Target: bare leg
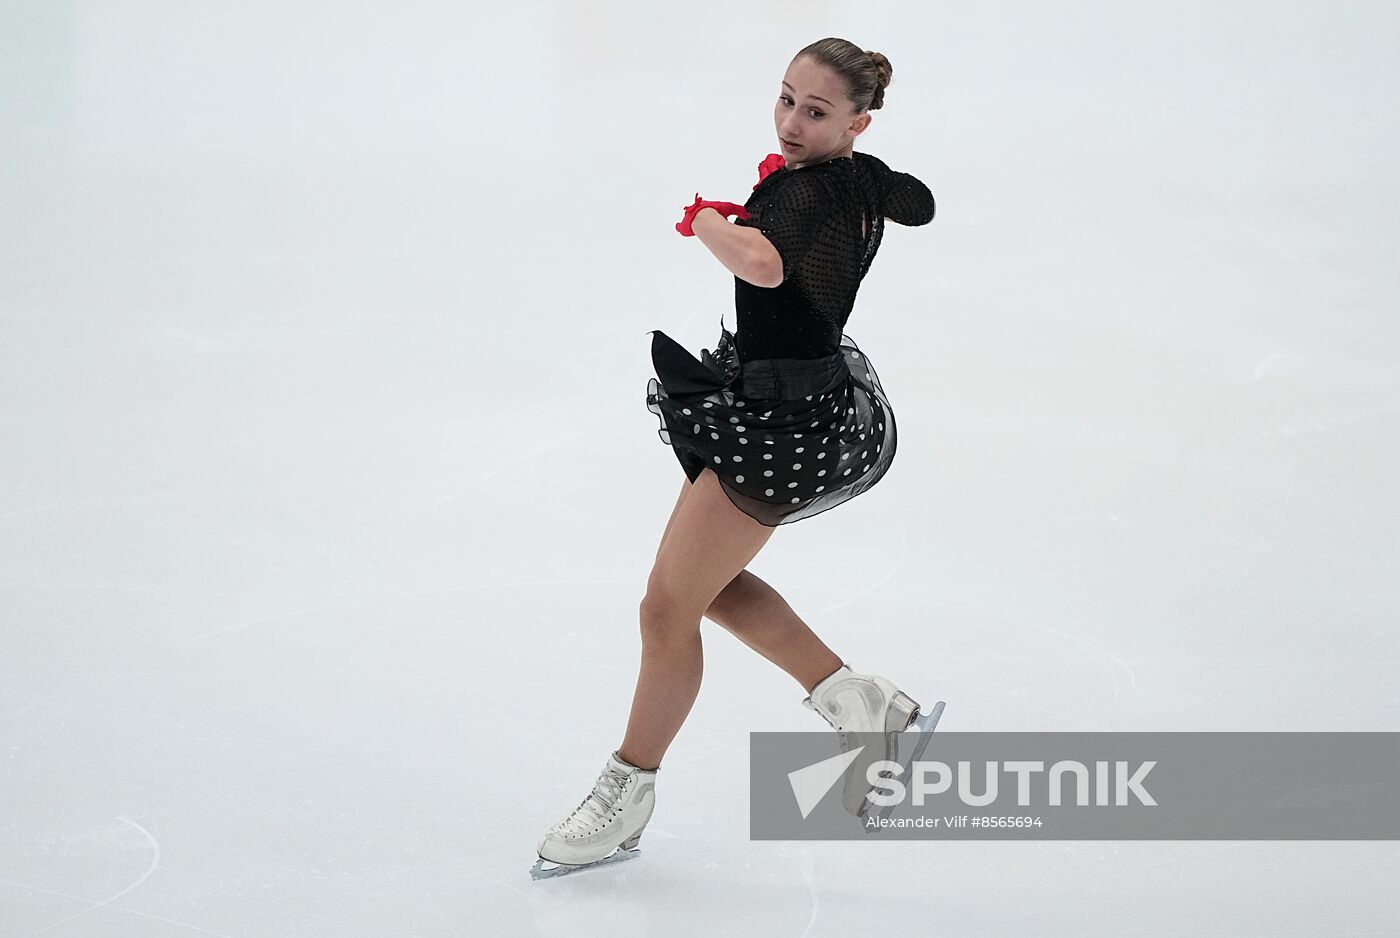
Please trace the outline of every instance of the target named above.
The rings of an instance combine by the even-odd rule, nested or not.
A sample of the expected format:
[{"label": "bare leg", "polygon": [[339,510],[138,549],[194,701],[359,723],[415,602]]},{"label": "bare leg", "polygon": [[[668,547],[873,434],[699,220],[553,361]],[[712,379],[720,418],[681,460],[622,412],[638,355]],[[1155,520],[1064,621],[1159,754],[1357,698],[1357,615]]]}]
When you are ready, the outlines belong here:
[{"label": "bare leg", "polygon": [[[777,591],[751,571],[741,570],[711,602],[703,615],[729,631],[750,647],[796,679],[809,695],[817,683],[841,667],[844,661],[826,645],[795,612]],[[664,545],[692,485],[687,478],[683,481],[678,499],[660,539]]]},{"label": "bare leg", "polygon": [[645,769],[656,768],[687,716],[699,691],[703,670],[700,620],[714,599],[765,545],[775,530],[751,518],[732,504],[712,470],[704,469],[681,502],[648,579],[647,590],[639,609],[642,642],[641,665],[625,737],[617,752],[621,759]]},{"label": "bare leg", "polygon": [[729,631],[751,648],[795,678],[809,695],[816,684],[843,666],[843,660],[818,637],[776,590],[752,572],[744,570],[734,577],[711,603],[704,615]]}]

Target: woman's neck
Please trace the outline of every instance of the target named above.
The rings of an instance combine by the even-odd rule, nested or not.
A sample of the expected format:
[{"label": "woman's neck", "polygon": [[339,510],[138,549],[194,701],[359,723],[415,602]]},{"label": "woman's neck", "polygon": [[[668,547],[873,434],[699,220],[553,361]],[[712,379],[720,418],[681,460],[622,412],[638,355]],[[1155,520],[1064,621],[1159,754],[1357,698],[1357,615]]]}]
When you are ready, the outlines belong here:
[{"label": "woman's neck", "polygon": [[845,158],[852,158],[853,154],[853,148],[849,148],[841,152],[834,153],[820,159],[796,164],[792,163],[786,163],[787,167],[795,170],[823,163],[828,162],[834,159]]}]

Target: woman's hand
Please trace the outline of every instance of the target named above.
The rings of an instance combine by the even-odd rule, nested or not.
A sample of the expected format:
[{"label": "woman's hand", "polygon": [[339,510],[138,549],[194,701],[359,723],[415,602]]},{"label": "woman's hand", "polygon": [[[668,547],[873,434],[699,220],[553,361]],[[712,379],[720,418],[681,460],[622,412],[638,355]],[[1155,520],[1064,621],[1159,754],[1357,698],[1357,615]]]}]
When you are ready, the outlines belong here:
[{"label": "woman's hand", "polygon": [[736,216],[742,219],[748,219],[748,213],[745,207],[736,203],[730,202],[702,200],[697,191],[694,203],[682,207],[684,214],[683,219],[675,225],[677,231],[687,237],[695,236],[692,226],[697,213],[706,208],[712,208],[724,217]]}]

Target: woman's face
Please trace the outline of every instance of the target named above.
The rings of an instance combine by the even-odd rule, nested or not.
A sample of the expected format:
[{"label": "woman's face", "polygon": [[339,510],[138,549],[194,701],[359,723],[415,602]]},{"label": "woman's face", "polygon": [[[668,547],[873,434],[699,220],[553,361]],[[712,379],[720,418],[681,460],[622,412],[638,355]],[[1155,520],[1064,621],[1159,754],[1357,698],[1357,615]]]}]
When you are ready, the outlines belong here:
[{"label": "woman's face", "polygon": [[844,84],[836,73],[804,56],[798,56],[787,69],[775,104],[774,119],[782,155],[791,169],[837,156],[850,155],[854,138],[864,131],[871,118],[868,113],[857,114],[846,94]]}]

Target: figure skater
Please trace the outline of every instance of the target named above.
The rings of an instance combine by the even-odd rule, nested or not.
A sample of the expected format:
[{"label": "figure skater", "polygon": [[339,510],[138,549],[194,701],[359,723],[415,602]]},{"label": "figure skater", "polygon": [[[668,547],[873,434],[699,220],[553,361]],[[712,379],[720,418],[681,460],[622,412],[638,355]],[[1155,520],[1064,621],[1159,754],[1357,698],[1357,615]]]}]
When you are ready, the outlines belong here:
[{"label": "figure skater", "polygon": [[[746,568],[779,525],[807,518],[843,503],[874,485],[887,472],[896,451],[895,417],[871,362],[843,331],[861,282],[877,253],[886,219],[910,227],[933,220],[935,200],[924,182],[852,147],[880,107],[893,70],[887,58],[839,38],[825,38],[802,48],[786,69],[773,113],[781,150],[759,164],[759,180],[744,205],[695,199],[676,226],[681,235],[698,238],[735,277],[736,333],[721,327],[719,341],[698,360],[662,331],[652,330],[653,377],[645,399],[687,477],[663,532],[640,608],[642,662],[624,740],[608,758],[591,794],[539,839],[533,877],[540,878],[632,856],[653,810],[656,778],[662,758],[697,698],[703,667],[700,619],[709,617],[800,682],[809,695],[801,702],[838,730],[845,750],[849,732],[882,732],[887,747],[868,746],[848,773],[841,800],[848,811],[863,817],[870,789],[863,767],[897,751],[897,736],[920,716],[920,705],[882,676],[855,672],[819,638],[774,589]],[[921,751],[942,707],[918,721]]]}]

